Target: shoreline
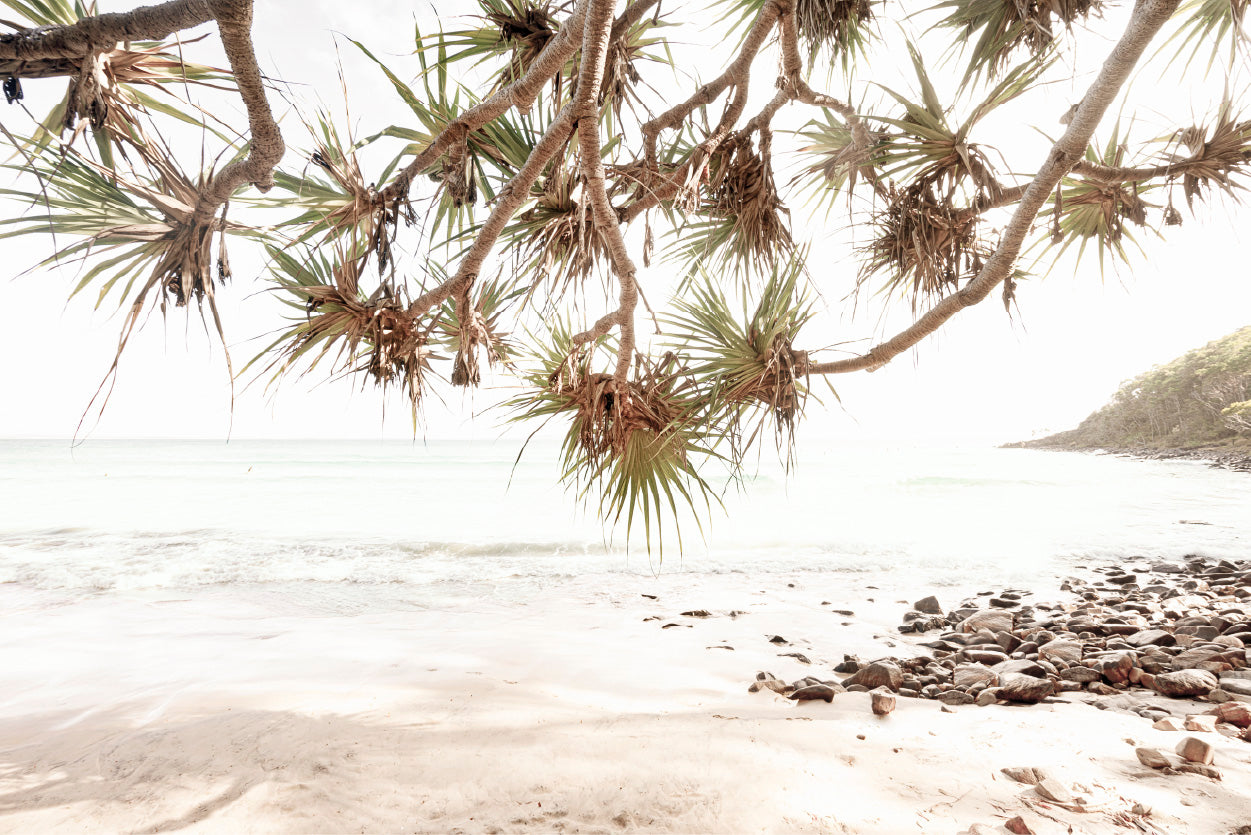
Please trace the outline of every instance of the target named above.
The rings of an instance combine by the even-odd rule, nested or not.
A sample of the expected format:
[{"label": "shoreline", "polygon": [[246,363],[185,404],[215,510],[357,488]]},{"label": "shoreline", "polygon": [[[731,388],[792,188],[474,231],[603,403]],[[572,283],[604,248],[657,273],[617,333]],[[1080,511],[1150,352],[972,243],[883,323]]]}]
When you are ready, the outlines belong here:
[{"label": "shoreline", "polygon": [[1134,447],[1114,447],[1071,445],[1056,443],[1046,443],[1045,439],[1037,441],[1023,441],[1000,444],[999,449],[1031,449],[1092,454],[1106,454],[1138,460],[1189,460],[1202,461],[1213,467],[1240,472],[1251,472],[1251,449],[1230,449],[1226,447],[1174,448]]},{"label": "shoreline", "polygon": [[[448,832],[690,832],[1001,833],[1016,818],[1033,833],[1088,832],[1229,832],[1251,819],[1251,744],[1216,731],[1162,731],[1133,707],[1166,710],[1180,722],[1220,707],[1215,701],[1149,696],[1099,680],[1113,695],[1084,683],[1028,706],[1000,698],[988,705],[899,696],[893,712],[874,716],[872,692],[847,692],[808,702],[752,685],[756,671],[849,683],[833,670],[849,657],[971,660],[972,643],[952,651],[923,646],[944,639],[966,595],[940,588],[945,624],[917,633],[898,630],[912,608],[894,593],[827,572],[663,577],[597,590],[593,581],[556,580],[534,601],[330,618],[274,610],[269,596],[246,602],[226,589],[195,595],[110,596],[71,603],[0,585],[0,832],[76,830],[226,832],[393,831]],[[1167,600],[1247,610],[1245,565],[1234,582],[1195,579],[1197,567],[1162,574],[1170,588],[1205,583]],[[1087,571],[1062,594],[1068,614],[1135,590],[1106,573]],[[1174,746],[1187,735],[1211,744],[1220,778],[1181,770]],[[1034,769],[1069,793],[1068,803],[1048,798],[1002,769]],[[1041,620],[1061,614],[1034,600],[1054,594],[1041,588],[1011,592]],[[1169,766],[1156,770],[1141,763],[1136,748],[1160,750]],[[976,589],[963,589],[983,610],[1005,612]],[[1102,651],[1114,636],[1078,640]]]}]

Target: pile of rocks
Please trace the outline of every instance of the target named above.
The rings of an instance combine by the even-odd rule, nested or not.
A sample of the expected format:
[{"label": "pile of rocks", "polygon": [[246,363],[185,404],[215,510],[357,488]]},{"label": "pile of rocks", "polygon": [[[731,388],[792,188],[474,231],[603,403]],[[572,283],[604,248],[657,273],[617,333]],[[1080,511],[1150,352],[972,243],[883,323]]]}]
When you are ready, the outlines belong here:
[{"label": "pile of rocks", "polygon": [[[908,659],[884,658],[868,662],[848,656],[833,671],[850,675],[842,680],[809,677],[787,684],[762,671],[750,690],[771,690],[797,700],[830,699],[839,692],[878,689],[907,697],[936,699],[949,705],[1039,702],[1061,694],[1085,692],[1098,696],[1139,695],[1121,706],[1157,721],[1171,717],[1166,698],[1200,698],[1216,705],[1200,730],[1217,731],[1251,741],[1251,710],[1240,702],[1251,702],[1251,669],[1247,669],[1246,644],[1251,642],[1251,562],[1237,563],[1189,556],[1184,563],[1166,562],[1103,570],[1098,580],[1066,579],[1061,589],[1074,595],[1072,601],[1057,604],[1027,603],[1030,593],[1019,589],[983,594],[945,614],[934,597],[916,602],[899,631],[926,634],[918,648],[929,652]],[[924,633],[945,630],[935,637]]]}]

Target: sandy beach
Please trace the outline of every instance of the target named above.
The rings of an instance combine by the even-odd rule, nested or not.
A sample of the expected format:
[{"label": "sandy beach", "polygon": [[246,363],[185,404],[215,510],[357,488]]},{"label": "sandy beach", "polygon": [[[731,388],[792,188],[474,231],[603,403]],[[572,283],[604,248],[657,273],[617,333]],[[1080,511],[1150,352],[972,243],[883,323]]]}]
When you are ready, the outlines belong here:
[{"label": "sandy beach", "polygon": [[[1017,815],[1036,833],[1097,832],[1231,833],[1251,822],[1251,744],[1209,732],[1221,778],[1154,772],[1138,763],[1136,745],[1171,751],[1180,735],[1155,729],[1141,716],[1091,705],[1090,693],[1066,693],[1049,705],[946,708],[938,701],[901,698],[890,716],[874,717],[866,693],[843,693],[831,702],[799,702],[747,688],[758,669],[789,679],[828,669],[845,654],[905,657],[917,651],[893,630],[907,606],[818,571],[768,577],[664,575],[639,579],[637,590],[597,590],[590,580],[556,579],[531,601],[329,618],[314,615],[317,589],[256,591],[113,597],[56,605],[52,596],[0,585],[0,832],[743,832],[954,833],[979,825],[995,833]],[[1086,811],[1063,808],[1000,773],[1006,767],[1042,767],[1088,802]],[[1173,699],[1178,713],[1203,712],[1212,704]],[[780,652],[806,653],[810,666]],[[699,607],[712,617],[680,616]]]}]

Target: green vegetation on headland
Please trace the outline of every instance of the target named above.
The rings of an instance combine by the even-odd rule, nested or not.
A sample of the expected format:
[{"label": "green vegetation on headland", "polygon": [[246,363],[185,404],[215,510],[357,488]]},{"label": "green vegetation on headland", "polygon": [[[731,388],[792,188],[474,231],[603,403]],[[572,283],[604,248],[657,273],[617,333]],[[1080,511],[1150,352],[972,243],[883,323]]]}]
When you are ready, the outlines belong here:
[{"label": "green vegetation on headland", "polygon": [[1251,465],[1251,325],[1123,383],[1107,405],[1087,417],[1076,429],[1009,446],[1063,449],[1102,449],[1137,453],[1157,457],[1185,456],[1211,458],[1222,463]]}]

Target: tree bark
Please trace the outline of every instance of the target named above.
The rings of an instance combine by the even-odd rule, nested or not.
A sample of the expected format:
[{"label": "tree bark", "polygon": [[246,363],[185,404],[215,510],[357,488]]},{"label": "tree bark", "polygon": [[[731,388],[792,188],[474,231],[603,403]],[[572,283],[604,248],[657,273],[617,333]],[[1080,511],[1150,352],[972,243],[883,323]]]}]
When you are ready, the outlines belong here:
[{"label": "tree bark", "polygon": [[14,33],[0,35],[0,60],[26,60],[54,58],[83,58],[90,52],[110,49],[119,42],[142,40],[161,40],[172,34],[214,20],[209,0],[172,0],[158,5],[140,7],[127,12],[107,13],[85,18],[71,25],[30,29]]},{"label": "tree bark", "polygon": [[599,117],[599,97],[611,34],[613,0],[591,0],[585,28],[575,110],[577,116],[581,167],[584,178],[584,193],[591,206],[596,233],[604,237],[620,287],[616,324],[620,330],[616,368],[614,375],[619,396],[628,392],[627,379],[635,348],[635,333],[634,320],[638,297],[635,266],[628,254],[616,212],[610,203],[605,184],[605,170],[600,156]]}]

